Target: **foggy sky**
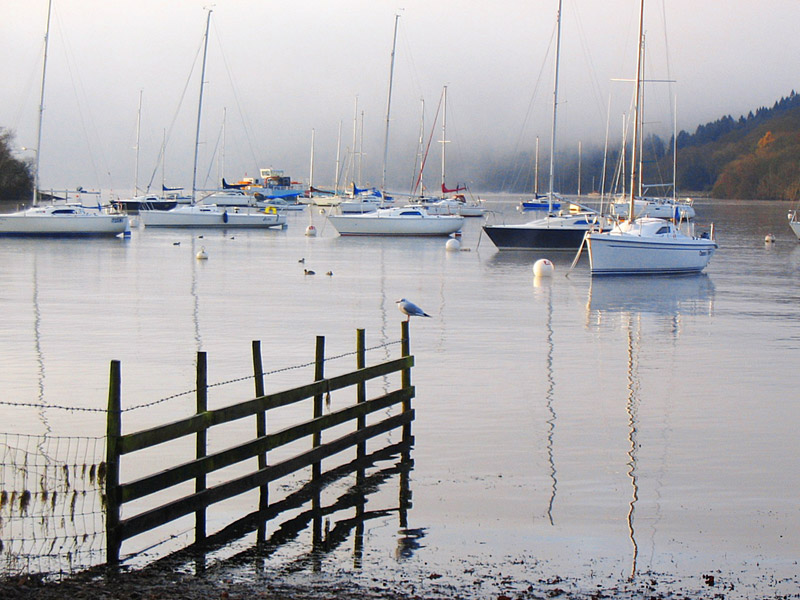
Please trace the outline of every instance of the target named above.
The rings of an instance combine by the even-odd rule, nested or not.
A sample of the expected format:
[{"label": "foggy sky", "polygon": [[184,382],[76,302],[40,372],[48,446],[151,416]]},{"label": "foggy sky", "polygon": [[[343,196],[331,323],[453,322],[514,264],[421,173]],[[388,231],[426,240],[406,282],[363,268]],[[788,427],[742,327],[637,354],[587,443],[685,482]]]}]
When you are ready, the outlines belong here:
[{"label": "foggy sky", "polygon": [[[387,181],[399,187],[412,179],[424,104],[424,137],[427,142],[443,86],[448,85],[447,134],[448,182],[464,182],[490,158],[532,152],[538,135],[543,156],[549,152],[557,0],[409,0],[399,3],[376,0],[218,0],[212,11],[197,187],[216,187],[219,172],[229,180],[256,175],[260,167],[280,168],[297,180],[309,180],[312,128],[314,132],[314,184],[324,187],[333,183],[340,122],[342,163],[353,144],[354,106],[357,98],[359,124],[363,110],[363,184],[380,184],[394,14],[400,14],[394,76]],[[105,188],[124,195],[135,185],[138,104],[142,97],[137,185],[161,189],[162,173],[158,155],[168,132],[164,168],[166,185],[191,186],[202,40],[207,16],[200,0],[53,0],[40,174],[42,188]],[[679,128],[693,132],[697,125],[729,114],[736,118],[762,106],[769,106],[798,86],[800,0],[648,0],[645,10],[646,78],[676,82],[646,84],[645,99],[647,130],[669,138],[676,117]],[[629,108],[633,84],[614,80],[634,77],[638,0],[563,0],[557,146],[561,153],[578,145],[602,145],[608,130],[612,143],[621,140],[623,115]],[[0,126],[15,131],[17,147],[34,148],[47,0],[4,0],[0,48],[5,86],[0,94]],[[434,134],[425,180],[438,187],[440,124]]]}]

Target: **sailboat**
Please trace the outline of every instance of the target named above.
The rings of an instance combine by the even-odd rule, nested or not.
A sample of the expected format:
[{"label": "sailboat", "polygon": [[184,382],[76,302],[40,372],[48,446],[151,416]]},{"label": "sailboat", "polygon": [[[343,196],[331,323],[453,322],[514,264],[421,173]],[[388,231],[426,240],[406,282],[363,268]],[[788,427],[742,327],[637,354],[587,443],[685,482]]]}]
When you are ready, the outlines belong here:
[{"label": "sailboat", "polygon": [[536,139],[535,152],[534,190],[534,199],[521,201],[519,206],[520,210],[528,211],[541,210],[546,210],[557,209],[561,208],[561,203],[553,201],[552,199],[547,199],[543,196],[539,194],[539,138],[538,135]]},{"label": "sailboat", "polygon": [[591,275],[660,274],[695,273],[702,271],[707,265],[718,246],[713,237],[713,225],[710,233],[701,237],[689,236],[682,232],[673,222],[653,217],[636,217],[635,201],[638,166],[636,156],[639,132],[639,111],[641,84],[644,0],[641,0],[640,6],[633,116],[633,136],[628,214],[634,216],[623,222],[619,222],[608,232],[586,233],[586,239],[590,260]]},{"label": "sailboat", "polygon": [[0,215],[0,236],[116,236],[130,230],[128,216],[112,210],[105,210],[99,205],[95,208],[87,207],[75,202],[40,204],[39,183],[39,170],[46,73],[52,0],[48,4],[42,72],[37,134],[37,144],[35,154],[32,206],[26,210]]},{"label": "sailboat", "polygon": [[286,224],[286,215],[272,207],[261,209],[254,207],[222,206],[212,203],[197,203],[197,167],[204,84],[211,10],[208,10],[204,39],[204,49],[200,80],[200,89],[197,114],[191,204],[178,206],[170,210],[141,210],[140,218],[145,227],[186,228],[202,227],[207,228],[283,228]]},{"label": "sailboat", "polygon": [[[458,215],[433,215],[421,204],[402,207],[393,206],[359,214],[329,214],[328,219],[340,235],[345,236],[361,235],[380,236],[445,236],[461,231],[465,218]],[[384,141],[384,150],[380,198],[386,199],[385,186],[388,152],[389,127],[394,65],[399,15],[395,15],[394,29],[387,100],[386,121]]]},{"label": "sailboat", "polygon": [[[442,197],[437,200],[427,202],[425,206],[430,214],[447,215],[457,215],[467,217],[484,217],[486,210],[481,206],[473,202],[467,202],[465,195],[461,192],[466,191],[466,187],[458,186],[449,190],[446,185],[446,146],[449,142],[446,135],[447,111],[447,86],[444,85],[442,95],[442,137],[440,141],[442,145],[441,156],[441,187]],[[444,196],[447,194],[454,194],[451,196]]]},{"label": "sailboat", "polygon": [[602,226],[603,220],[597,212],[583,206],[574,212],[556,212],[557,196],[554,191],[554,172],[558,94],[558,76],[560,55],[562,0],[558,2],[552,117],[549,176],[549,186],[546,216],[526,223],[514,224],[484,225],[483,230],[499,250],[576,249],[580,247],[586,233],[590,228]]}]

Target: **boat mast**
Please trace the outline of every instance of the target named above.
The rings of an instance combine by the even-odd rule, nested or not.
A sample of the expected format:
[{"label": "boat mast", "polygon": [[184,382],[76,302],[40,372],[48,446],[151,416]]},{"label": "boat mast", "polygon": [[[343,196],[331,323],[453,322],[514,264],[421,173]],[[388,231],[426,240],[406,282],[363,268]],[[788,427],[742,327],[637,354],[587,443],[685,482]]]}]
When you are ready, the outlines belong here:
[{"label": "boat mast", "polygon": [[202,65],[201,70],[199,98],[197,114],[196,133],[193,168],[192,193],[192,205],[196,200],[196,185],[199,141],[201,121],[201,116],[203,96],[205,72],[206,66],[207,52],[208,36],[210,24],[210,19],[212,10],[208,9],[206,28],[204,38],[204,48]]},{"label": "boat mast", "polygon": [[442,144],[441,161],[441,191],[442,197],[444,197],[445,183],[446,152],[446,144],[449,143],[446,136],[446,118],[447,96],[447,88],[446,84],[443,88],[442,102],[443,108],[442,117],[442,138],[440,142]]},{"label": "boat mast", "polygon": [[360,114],[361,118],[360,123],[359,144],[358,159],[358,179],[360,185],[363,181],[362,175],[363,157],[363,145],[364,123],[364,110],[362,109]]},{"label": "boat mast", "polygon": [[134,196],[140,195],[139,194],[138,182],[139,168],[140,133],[141,115],[142,104],[143,90],[140,90],[137,117],[136,133],[135,162],[134,185]]},{"label": "boat mast", "polygon": [[[352,138],[352,144],[351,157],[348,168],[348,173],[352,178],[355,181],[356,177],[357,140],[358,132],[358,95],[356,95],[354,101],[353,131]],[[359,185],[362,182],[358,181]],[[353,183],[355,189],[355,182]]]},{"label": "boat mast", "polygon": [[342,123],[340,119],[338,127],[337,146],[335,169],[336,169],[334,181],[334,194],[338,194],[339,188],[340,157]]},{"label": "boat mast", "polygon": [[632,157],[631,158],[631,177],[628,216],[629,221],[632,222],[635,218],[634,208],[635,204],[635,196],[637,177],[637,163],[638,159],[636,155],[637,151],[639,130],[639,110],[641,79],[642,54],[643,40],[643,22],[644,0],[641,0],[640,7],[638,36],[637,41],[637,61],[635,83],[633,114],[633,140],[631,146]]},{"label": "boat mast", "polygon": [[549,184],[548,215],[552,213],[553,207],[554,185],[554,168],[556,137],[557,103],[558,105],[558,80],[560,53],[561,37],[561,24],[562,0],[559,0],[557,18],[557,33],[555,59],[554,77],[553,100],[551,136],[549,175]]},{"label": "boat mast", "polygon": [[389,135],[390,113],[393,79],[398,23],[400,15],[396,13],[395,17],[393,39],[391,55],[389,81],[387,97],[387,105],[385,126],[384,147],[381,184],[381,193],[385,196],[385,186],[387,165],[388,153],[388,141]]},{"label": "boat mast", "polygon": [[315,137],[315,130],[316,129],[312,128],[311,137],[311,146],[310,161],[309,184],[309,193],[311,193],[313,189],[314,163]]},{"label": "boat mast", "polygon": [[39,175],[40,153],[42,134],[42,126],[44,107],[45,85],[45,80],[49,40],[52,0],[48,0],[48,5],[45,36],[44,39],[44,50],[43,59],[39,109],[37,131],[37,139],[35,155],[32,201],[33,205],[37,205],[39,198]]},{"label": "boat mast", "polygon": [[534,195],[535,199],[539,199],[539,136],[537,136],[535,146],[535,172],[534,191]]}]

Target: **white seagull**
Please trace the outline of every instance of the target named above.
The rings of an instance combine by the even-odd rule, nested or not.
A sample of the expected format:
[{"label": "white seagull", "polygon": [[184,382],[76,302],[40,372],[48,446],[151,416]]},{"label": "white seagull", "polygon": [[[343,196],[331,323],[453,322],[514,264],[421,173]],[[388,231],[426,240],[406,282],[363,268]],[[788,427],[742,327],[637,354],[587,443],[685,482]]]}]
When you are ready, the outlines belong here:
[{"label": "white seagull", "polygon": [[398,308],[403,314],[407,315],[407,321],[409,321],[411,316],[415,316],[426,317],[430,318],[430,315],[424,312],[421,308],[409,301],[404,298],[396,301]]}]

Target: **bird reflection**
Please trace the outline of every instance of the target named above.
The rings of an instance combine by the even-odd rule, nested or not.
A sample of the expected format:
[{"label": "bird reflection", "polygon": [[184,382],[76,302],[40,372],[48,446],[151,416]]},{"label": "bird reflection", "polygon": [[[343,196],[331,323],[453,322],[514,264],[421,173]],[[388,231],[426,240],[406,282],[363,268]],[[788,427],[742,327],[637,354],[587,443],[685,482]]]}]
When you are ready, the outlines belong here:
[{"label": "bird reflection", "polygon": [[426,534],[426,528],[415,528],[413,529],[401,529],[399,532],[398,542],[395,555],[398,560],[411,558],[415,551],[423,547],[419,542]]}]

